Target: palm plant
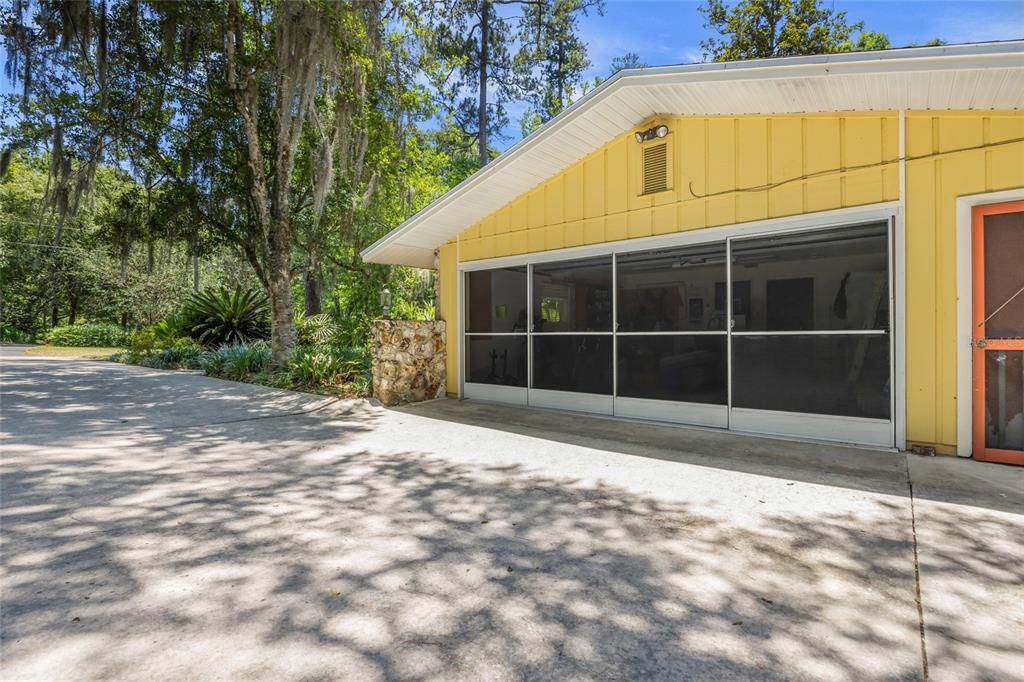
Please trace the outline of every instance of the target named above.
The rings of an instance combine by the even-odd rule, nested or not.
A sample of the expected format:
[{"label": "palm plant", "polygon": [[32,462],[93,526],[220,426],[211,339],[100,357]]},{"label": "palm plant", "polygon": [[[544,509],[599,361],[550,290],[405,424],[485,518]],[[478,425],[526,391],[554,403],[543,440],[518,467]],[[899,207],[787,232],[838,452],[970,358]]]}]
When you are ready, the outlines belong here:
[{"label": "palm plant", "polygon": [[189,334],[200,343],[206,345],[234,344],[269,338],[269,305],[266,295],[259,291],[236,286],[233,291],[226,288],[208,289],[193,293],[184,306],[184,313],[188,320]]}]

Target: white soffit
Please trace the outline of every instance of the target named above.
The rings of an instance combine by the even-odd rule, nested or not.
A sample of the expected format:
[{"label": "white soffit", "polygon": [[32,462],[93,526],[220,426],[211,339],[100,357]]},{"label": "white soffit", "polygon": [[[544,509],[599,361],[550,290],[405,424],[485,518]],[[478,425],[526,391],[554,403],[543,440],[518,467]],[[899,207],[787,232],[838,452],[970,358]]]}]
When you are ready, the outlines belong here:
[{"label": "white soffit", "polygon": [[929,110],[1015,110],[1024,108],[1024,40],[787,58],[622,70],[573,105],[363,251],[365,261],[433,268],[435,249],[479,221],[637,125],[658,114],[695,115],[788,114],[857,111]]}]

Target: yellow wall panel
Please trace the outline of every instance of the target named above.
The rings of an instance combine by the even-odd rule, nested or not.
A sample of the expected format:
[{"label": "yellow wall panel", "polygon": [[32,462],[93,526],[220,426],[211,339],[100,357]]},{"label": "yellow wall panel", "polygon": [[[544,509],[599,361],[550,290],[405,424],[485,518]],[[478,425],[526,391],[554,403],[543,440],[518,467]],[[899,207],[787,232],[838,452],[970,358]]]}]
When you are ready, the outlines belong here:
[{"label": "yellow wall panel", "polygon": [[495,234],[496,220],[496,214],[493,214],[479,223],[479,233],[481,237],[491,236],[491,235]]},{"label": "yellow wall panel", "polygon": [[509,232],[511,228],[511,208],[506,206],[500,210],[495,214],[495,234],[501,234]]},{"label": "yellow wall panel", "polygon": [[677,208],[675,204],[667,204],[669,205],[656,206],[652,211],[652,234],[666,234],[678,231],[677,212]]},{"label": "yellow wall panel", "polygon": [[616,241],[623,240],[628,238],[628,233],[627,216],[623,213],[609,215],[606,219],[605,224],[605,236],[608,241]]},{"label": "yellow wall panel", "polygon": [[605,196],[606,208],[609,215],[621,213],[627,210],[627,183],[628,168],[627,163],[627,146],[630,142],[630,138],[620,138],[607,146],[605,153],[606,198]]},{"label": "yellow wall panel", "polygon": [[649,236],[652,234],[652,217],[650,208],[631,212],[627,214],[627,233],[630,238]]},{"label": "yellow wall panel", "polygon": [[530,192],[527,196],[527,226],[531,229],[545,227],[545,206],[544,187],[542,186]]},{"label": "yellow wall panel", "polygon": [[583,239],[585,244],[595,244],[605,242],[604,222],[604,218],[593,218],[583,221]]},{"label": "yellow wall panel", "polygon": [[584,218],[591,218],[605,215],[604,201],[605,195],[605,175],[604,154],[602,150],[584,161]]},{"label": "yellow wall panel", "polygon": [[563,225],[553,225],[542,229],[544,232],[544,250],[551,250],[565,247],[564,238],[565,231]]},{"label": "yellow wall panel", "polygon": [[564,176],[559,174],[545,185],[545,224],[549,225],[553,225],[562,223],[564,219],[564,203],[565,199]]},{"label": "yellow wall panel", "polygon": [[537,252],[545,250],[545,239],[544,228],[535,228],[527,231],[527,252]]},{"label": "yellow wall panel", "polygon": [[582,164],[575,164],[566,171],[565,176],[565,197],[564,220],[569,222],[583,219],[583,171]]},{"label": "yellow wall panel", "polygon": [[566,247],[584,245],[583,225],[583,221],[574,221],[570,223],[566,223],[563,227],[564,231],[564,244]]},{"label": "yellow wall panel", "polygon": [[708,191],[704,185],[705,175],[705,118],[677,118],[673,123],[677,131],[676,138],[676,157],[678,169],[676,179],[676,199],[681,202],[695,199],[693,192],[702,193]]},{"label": "yellow wall panel", "polygon": [[527,229],[527,212],[526,197],[524,196],[512,202],[510,206],[510,227],[511,231],[518,231]]},{"label": "yellow wall panel", "polygon": [[498,257],[511,255],[515,253],[514,248],[513,236],[509,233],[495,235],[495,249],[494,256]]}]

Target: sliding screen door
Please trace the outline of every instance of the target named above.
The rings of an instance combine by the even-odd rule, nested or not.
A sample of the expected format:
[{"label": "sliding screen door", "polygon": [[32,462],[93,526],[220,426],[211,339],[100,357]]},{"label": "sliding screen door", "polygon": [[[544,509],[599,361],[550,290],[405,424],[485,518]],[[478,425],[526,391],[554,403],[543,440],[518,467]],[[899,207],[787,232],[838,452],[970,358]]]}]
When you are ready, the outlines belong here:
[{"label": "sliding screen door", "polygon": [[529,401],[533,405],[611,414],[612,408],[613,378],[613,288],[612,259],[611,255],[594,258],[535,264],[531,267],[532,343],[532,378]]},{"label": "sliding screen door", "polygon": [[884,445],[891,444],[891,382],[889,228],[887,223],[731,241],[731,280],[735,290],[741,281],[748,300],[733,302],[732,319],[731,427],[735,429]]},{"label": "sliding screen door", "polygon": [[467,397],[507,401],[525,404],[529,376],[528,371],[527,267],[517,267],[467,272],[464,281],[465,320],[464,353],[464,392]]},{"label": "sliding screen door", "polygon": [[696,247],[680,247],[617,255],[616,259],[617,333],[615,415],[725,427],[727,423],[727,337],[725,300],[716,298],[717,287],[724,286],[726,275],[726,244],[722,242]]}]

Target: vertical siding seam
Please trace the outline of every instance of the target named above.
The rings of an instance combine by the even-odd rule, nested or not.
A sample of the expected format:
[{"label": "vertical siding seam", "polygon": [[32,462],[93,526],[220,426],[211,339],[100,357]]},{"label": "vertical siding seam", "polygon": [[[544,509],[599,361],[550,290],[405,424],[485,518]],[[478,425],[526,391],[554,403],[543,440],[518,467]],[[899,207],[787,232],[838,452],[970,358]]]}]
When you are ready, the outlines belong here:
[{"label": "vertical siding seam", "polygon": [[[806,178],[807,172],[807,157],[806,153],[807,143],[807,117],[801,117],[800,122],[801,122],[800,163],[800,173],[801,177]],[[807,213],[807,182],[805,178],[800,184],[801,193],[800,202],[800,209],[801,213]]]},{"label": "vertical siding seam", "polygon": [[[704,135],[703,172],[703,180],[704,182],[703,193],[707,194],[710,188],[709,177],[710,168],[709,161],[710,157],[709,148],[709,144],[710,126],[708,117],[704,117],[703,121]],[[707,228],[710,218],[709,199],[705,197],[701,199],[703,212],[703,223],[702,227]]]}]

